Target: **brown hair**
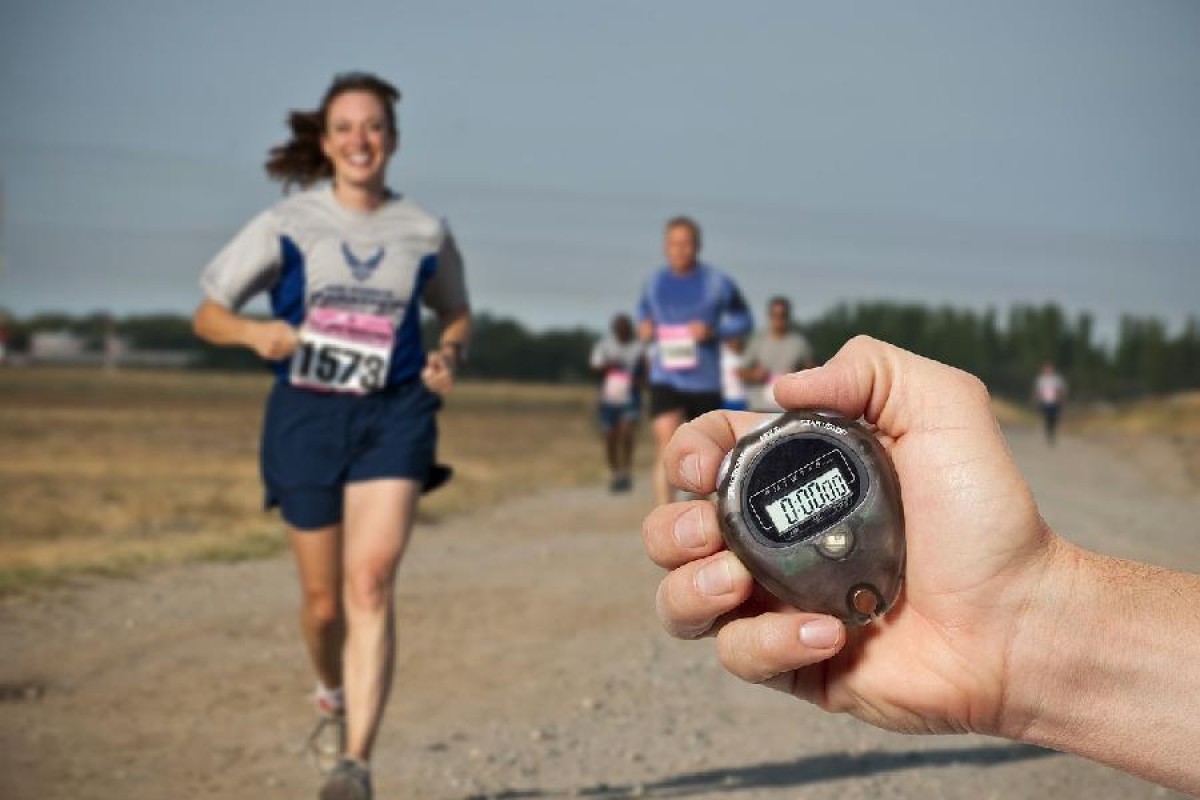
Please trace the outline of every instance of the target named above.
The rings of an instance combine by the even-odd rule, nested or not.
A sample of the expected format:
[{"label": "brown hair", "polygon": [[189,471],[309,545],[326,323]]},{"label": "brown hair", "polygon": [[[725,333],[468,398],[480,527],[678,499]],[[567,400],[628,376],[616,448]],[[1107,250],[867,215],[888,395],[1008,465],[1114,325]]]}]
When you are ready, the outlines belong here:
[{"label": "brown hair", "polygon": [[692,236],[697,252],[701,251],[702,241],[702,235],[700,226],[695,220],[687,216],[680,215],[669,219],[664,227],[664,231],[667,232],[676,228],[684,228],[688,229]]},{"label": "brown hair", "polygon": [[770,298],[767,304],[768,311],[778,305],[782,305],[790,319],[792,308],[791,301],[786,297],[782,295],[775,295]]},{"label": "brown hair", "polygon": [[295,184],[305,187],[333,175],[333,167],[321,149],[321,140],[326,128],[329,107],[336,98],[346,92],[361,91],[373,94],[384,109],[390,131],[395,135],[396,129],[395,105],[401,98],[400,92],[390,83],[370,73],[362,72],[350,72],[337,75],[325,93],[318,109],[309,111],[294,110],[289,113],[287,122],[292,134],[288,141],[272,148],[265,164],[266,171],[272,179],[281,181],[286,189]]}]

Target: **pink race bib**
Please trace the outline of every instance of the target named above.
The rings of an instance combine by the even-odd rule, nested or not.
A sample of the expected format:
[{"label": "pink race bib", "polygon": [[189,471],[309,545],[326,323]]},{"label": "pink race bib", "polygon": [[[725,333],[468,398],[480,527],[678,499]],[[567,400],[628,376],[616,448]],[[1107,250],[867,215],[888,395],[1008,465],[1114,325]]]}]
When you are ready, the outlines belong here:
[{"label": "pink race bib", "polygon": [[389,319],[379,316],[332,309],[317,308],[310,311],[301,329],[299,346],[292,358],[289,379],[293,385],[326,391],[362,394],[382,389],[386,383],[390,358],[394,342],[394,328]]},{"label": "pink race bib", "polygon": [[624,370],[618,369],[611,369],[606,373],[602,389],[603,402],[608,405],[621,406],[627,406],[632,402],[633,384],[632,375]]},{"label": "pink race bib", "polygon": [[671,371],[680,371],[694,369],[698,364],[697,343],[688,325],[672,325],[660,324],[656,329],[659,361],[664,369]]}]

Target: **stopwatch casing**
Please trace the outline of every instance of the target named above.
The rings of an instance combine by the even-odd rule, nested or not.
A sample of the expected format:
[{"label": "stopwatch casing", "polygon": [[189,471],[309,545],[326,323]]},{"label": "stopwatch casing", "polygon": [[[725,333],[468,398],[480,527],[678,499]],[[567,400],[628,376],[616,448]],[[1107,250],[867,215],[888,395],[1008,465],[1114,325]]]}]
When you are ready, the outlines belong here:
[{"label": "stopwatch casing", "polygon": [[905,561],[904,523],[899,481],[887,453],[872,433],[860,424],[829,412],[792,411],[779,415],[743,437],[727,455],[718,478],[718,516],[726,544],[752,572],[758,582],[778,598],[802,610],[835,616],[850,624],[866,624],[892,607],[900,591]]}]

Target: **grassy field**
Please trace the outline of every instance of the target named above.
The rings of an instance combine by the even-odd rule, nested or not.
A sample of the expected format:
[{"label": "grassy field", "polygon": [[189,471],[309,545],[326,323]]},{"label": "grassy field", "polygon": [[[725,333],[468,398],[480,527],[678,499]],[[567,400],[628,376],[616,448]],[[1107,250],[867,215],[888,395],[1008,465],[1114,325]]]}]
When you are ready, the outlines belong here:
[{"label": "grassy field", "polygon": [[[256,454],[267,376],[133,371],[111,373],[90,369],[0,369],[0,593],[84,573],[127,574],[147,565],[196,559],[231,560],[276,553],[284,544],[277,515],[263,513]],[[442,415],[441,458],[456,467],[455,482],[421,504],[421,519],[426,523],[542,486],[572,486],[603,481],[605,474],[593,421],[591,392],[583,386],[460,385]]]}]

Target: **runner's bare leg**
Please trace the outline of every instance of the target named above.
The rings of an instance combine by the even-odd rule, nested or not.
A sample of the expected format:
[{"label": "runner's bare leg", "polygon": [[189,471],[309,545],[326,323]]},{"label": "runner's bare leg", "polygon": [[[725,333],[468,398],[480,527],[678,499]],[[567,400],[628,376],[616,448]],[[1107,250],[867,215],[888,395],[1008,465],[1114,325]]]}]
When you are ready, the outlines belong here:
[{"label": "runner's bare leg", "polygon": [[342,661],[345,636],[345,621],[342,611],[341,588],[341,525],[334,525],[314,530],[300,530],[289,528],[289,539],[296,563],[302,594],[300,620],[302,633],[309,655],[319,679],[326,688],[335,689],[342,685]]},{"label": "runner's bare leg", "polygon": [[606,457],[609,468],[610,474],[615,475],[620,474],[620,423],[618,422],[607,429],[605,433],[605,443]]},{"label": "runner's bare leg", "polygon": [[636,427],[633,420],[626,418],[622,418],[617,425],[618,447],[617,456],[618,472],[626,476],[631,475],[634,446],[635,431]]},{"label": "runner's bare leg", "polygon": [[409,537],[420,491],[420,482],[403,479],[381,479],[351,483],[346,486],[344,566],[344,600],[347,623],[347,636],[344,657],[345,689],[347,713],[347,756],[365,761],[369,758],[391,686],[395,646],[395,626],[393,600],[395,574]]}]

